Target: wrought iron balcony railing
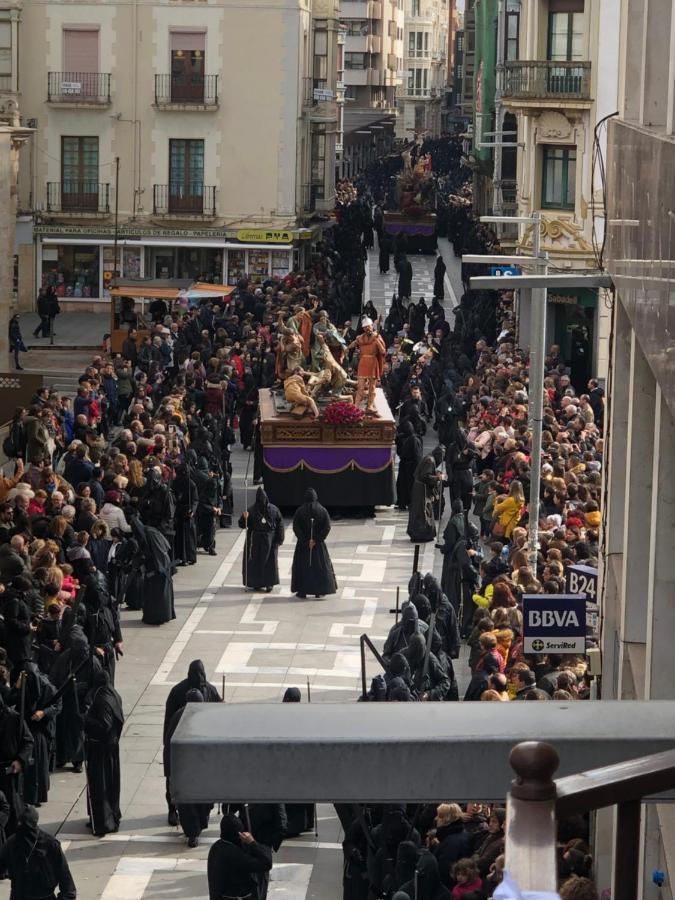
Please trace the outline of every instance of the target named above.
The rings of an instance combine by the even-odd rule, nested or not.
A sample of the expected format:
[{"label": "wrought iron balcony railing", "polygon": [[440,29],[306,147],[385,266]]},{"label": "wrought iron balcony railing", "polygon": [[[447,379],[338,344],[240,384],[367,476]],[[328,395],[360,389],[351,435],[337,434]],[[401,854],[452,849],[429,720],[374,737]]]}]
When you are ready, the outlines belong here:
[{"label": "wrought iron balcony railing", "polygon": [[505,64],[501,80],[501,93],[504,98],[529,100],[546,99],[590,100],[591,66],[590,61],[544,61],[510,61]]},{"label": "wrought iron balcony railing", "polygon": [[48,102],[52,103],[85,104],[95,104],[106,105],[111,103],[110,83],[111,77],[109,73],[57,72],[48,72]]},{"label": "wrought iron balcony railing", "polygon": [[180,181],[166,185],[153,185],[153,214],[158,215],[181,215],[214,217],[216,213],[215,195],[216,191],[215,186],[208,186],[198,182],[184,183]]},{"label": "wrought iron balcony railing", "polygon": [[110,184],[91,181],[83,181],[66,180],[59,182],[51,182],[47,184],[47,212],[61,212],[89,214],[93,213],[106,214],[110,212]]},{"label": "wrought iron balcony railing", "polygon": [[218,75],[178,74],[161,74],[155,76],[155,105],[159,107],[177,105],[215,108],[218,104]]}]

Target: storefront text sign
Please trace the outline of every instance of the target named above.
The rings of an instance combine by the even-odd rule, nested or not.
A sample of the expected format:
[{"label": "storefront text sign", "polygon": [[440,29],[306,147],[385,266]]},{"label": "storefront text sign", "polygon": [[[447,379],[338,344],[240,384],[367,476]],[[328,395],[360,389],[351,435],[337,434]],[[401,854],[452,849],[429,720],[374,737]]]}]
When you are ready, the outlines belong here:
[{"label": "storefront text sign", "polygon": [[567,594],[556,595],[537,594],[522,596],[524,652],[537,654],[558,653],[584,653],[586,645],[586,596]]},{"label": "storefront text sign", "polygon": [[282,230],[252,229],[242,230],[237,231],[237,239],[242,242],[257,243],[290,243],[294,240],[292,231]]}]

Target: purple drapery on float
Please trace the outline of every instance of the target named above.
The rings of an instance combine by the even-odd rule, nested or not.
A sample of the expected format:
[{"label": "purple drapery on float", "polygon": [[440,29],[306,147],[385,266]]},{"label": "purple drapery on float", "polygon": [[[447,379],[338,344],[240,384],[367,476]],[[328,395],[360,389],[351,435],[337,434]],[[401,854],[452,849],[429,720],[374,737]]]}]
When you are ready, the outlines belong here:
[{"label": "purple drapery on float", "polygon": [[271,470],[279,472],[290,472],[302,467],[321,474],[333,474],[350,469],[358,469],[367,473],[381,472],[392,464],[392,452],[390,447],[268,447],[263,449],[263,461]]}]

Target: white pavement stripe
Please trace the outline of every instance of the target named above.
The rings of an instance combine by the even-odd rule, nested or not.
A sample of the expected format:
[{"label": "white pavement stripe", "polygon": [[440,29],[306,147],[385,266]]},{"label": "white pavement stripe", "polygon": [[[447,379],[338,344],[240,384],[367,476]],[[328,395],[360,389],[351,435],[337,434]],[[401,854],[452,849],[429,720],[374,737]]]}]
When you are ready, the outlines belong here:
[{"label": "white pavement stripe", "polygon": [[226,579],[244,546],[245,536],[243,531],[238,537],[196,605],[169,648],[150,683],[152,686],[165,685],[173,667],[177,662],[203,617],[209,604]]},{"label": "white pavement stripe", "polygon": [[[125,843],[177,845],[186,845],[185,835],[177,831],[171,834],[153,835],[126,833],[121,832],[108,834],[100,838],[91,835],[77,834],[59,836],[64,851],[70,847],[72,853],[77,849],[77,845],[93,845],[97,846],[103,843]],[[287,851],[294,848],[327,850],[342,850],[342,843],[327,842],[312,840],[298,840],[292,839],[284,842],[283,846]],[[200,837],[200,845],[210,846],[220,839],[215,836],[205,836],[203,833]],[[333,821],[336,817],[320,817],[318,821]],[[124,870],[129,875],[131,863],[125,863]],[[121,857],[126,860],[137,859],[143,861],[143,857]],[[185,858],[185,862],[190,862],[189,858]]]},{"label": "white pavement stripe", "polygon": [[[122,857],[119,862],[102,895],[102,900],[141,900],[155,872],[193,873],[206,874],[207,861],[202,859]],[[282,897],[286,900],[305,900],[311,877],[313,866],[308,864],[288,863],[276,863],[270,875],[269,898]]]}]

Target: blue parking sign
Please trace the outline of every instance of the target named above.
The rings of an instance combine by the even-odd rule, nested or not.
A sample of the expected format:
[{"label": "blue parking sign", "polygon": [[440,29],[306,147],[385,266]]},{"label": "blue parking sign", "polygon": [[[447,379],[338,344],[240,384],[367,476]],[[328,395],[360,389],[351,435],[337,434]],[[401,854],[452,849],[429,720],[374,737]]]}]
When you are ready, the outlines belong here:
[{"label": "blue parking sign", "polygon": [[567,594],[556,595],[546,594],[523,595],[523,624],[524,652],[537,654],[558,653],[584,653],[586,648],[586,596]]}]

